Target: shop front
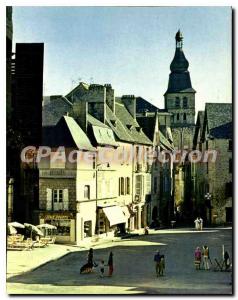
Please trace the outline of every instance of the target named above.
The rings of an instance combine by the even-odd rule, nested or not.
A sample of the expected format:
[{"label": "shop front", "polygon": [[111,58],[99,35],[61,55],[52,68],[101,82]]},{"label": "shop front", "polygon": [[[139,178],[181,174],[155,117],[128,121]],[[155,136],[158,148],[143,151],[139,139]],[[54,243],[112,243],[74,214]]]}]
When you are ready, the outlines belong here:
[{"label": "shop front", "polygon": [[114,205],[115,206],[98,207],[98,233],[101,235],[105,234],[107,236],[114,236],[114,234],[122,234],[126,233],[126,229],[128,225],[128,217],[129,212],[127,208]]},{"label": "shop front", "polygon": [[56,242],[61,243],[75,243],[76,240],[75,235],[75,214],[71,212],[41,212],[39,215],[39,223],[42,224],[46,223],[49,224],[53,225],[57,227],[56,236]]}]

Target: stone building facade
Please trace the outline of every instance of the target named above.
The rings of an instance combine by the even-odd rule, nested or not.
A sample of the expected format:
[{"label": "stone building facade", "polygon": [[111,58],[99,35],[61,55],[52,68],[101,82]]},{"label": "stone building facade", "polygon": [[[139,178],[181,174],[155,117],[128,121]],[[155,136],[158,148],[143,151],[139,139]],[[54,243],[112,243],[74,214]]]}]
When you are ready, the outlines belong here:
[{"label": "stone building facade", "polygon": [[216,151],[214,155],[214,160],[212,160],[214,154],[209,154],[208,162],[196,163],[192,164],[191,169],[192,167],[193,186],[195,202],[195,207],[208,223],[217,224],[231,223],[233,214],[232,207],[232,199],[233,189],[232,180],[233,176],[232,145],[232,126],[232,104],[222,103],[206,103],[205,111],[198,114],[196,129],[194,140],[194,149],[202,151],[204,156],[206,151]]},{"label": "stone building facade", "polygon": [[[40,222],[52,222],[62,228],[57,240],[79,244],[83,240],[98,235],[102,236],[116,233],[122,233],[128,230],[140,229],[148,224],[148,198],[151,192],[151,169],[146,155],[152,147],[152,142],[145,134],[136,119],[136,98],[132,95],[115,98],[114,91],[110,85],[87,85],[80,83],[78,87],[80,91],[77,96],[77,88],[74,89],[73,104],[66,98],[70,104],[68,114],[60,116],[64,110],[66,101],[58,96],[56,100],[48,99],[43,110],[44,132],[44,144],[51,146],[63,146],[67,149],[73,149],[77,151],[84,146],[86,151],[95,153],[95,159],[94,164],[84,169],[82,163],[63,165],[60,172],[51,168],[50,164],[39,164],[40,174],[40,206],[37,212]],[[47,197],[65,199],[69,199],[65,209],[58,207],[52,211],[52,206],[47,210]],[[85,199],[85,193],[91,195]],[[66,223],[69,229],[64,229]],[[63,107],[59,108],[61,102]],[[90,193],[84,190],[89,189]],[[53,103],[58,103],[54,107]],[[60,226],[60,222],[64,224]]]}]

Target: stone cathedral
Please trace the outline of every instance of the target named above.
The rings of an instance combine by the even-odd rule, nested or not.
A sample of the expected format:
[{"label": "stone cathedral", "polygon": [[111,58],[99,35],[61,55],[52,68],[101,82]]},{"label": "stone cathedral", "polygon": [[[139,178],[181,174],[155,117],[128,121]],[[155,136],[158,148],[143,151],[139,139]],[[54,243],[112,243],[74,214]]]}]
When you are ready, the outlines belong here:
[{"label": "stone cathedral", "polygon": [[190,74],[188,70],[189,63],[184,54],[183,49],[183,38],[182,34],[179,30],[176,34],[175,38],[176,44],[175,54],[173,59],[170,65],[171,72],[169,76],[168,88],[164,95],[165,109],[172,114],[171,126],[172,128],[174,144],[175,148],[181,149],[192,149],[193,141],[193,137],[195,126],[195,94],[196,92],[193,88],[191,83]]}]

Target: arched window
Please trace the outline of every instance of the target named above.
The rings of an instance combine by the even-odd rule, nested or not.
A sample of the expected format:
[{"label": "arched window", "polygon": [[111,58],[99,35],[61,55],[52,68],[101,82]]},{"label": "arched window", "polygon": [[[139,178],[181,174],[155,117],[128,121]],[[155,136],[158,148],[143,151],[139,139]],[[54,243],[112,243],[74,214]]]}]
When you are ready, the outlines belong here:
[{"label": "arched window", "polygon": [[180,98],[178,97],[176,97],[175,102],[175,107],[178,108],[180,107]]},{"label": "arched window", "polygon": [[177,113],[177,120],[179,120],[179,113]]},{"label": "arched window", "polygon": [[186,121],[186,113],[184,113],[183,116],[183,120]]},{"label": "arched window", "polygon": [[184,97],[183,100],[183,108],[187,108],[188,106],[188,101],[187,97]]},{"label": "arched window", "polygon": [[90,199],[90,186],[89,185],[85,185],[84,188],[84,199]]}]

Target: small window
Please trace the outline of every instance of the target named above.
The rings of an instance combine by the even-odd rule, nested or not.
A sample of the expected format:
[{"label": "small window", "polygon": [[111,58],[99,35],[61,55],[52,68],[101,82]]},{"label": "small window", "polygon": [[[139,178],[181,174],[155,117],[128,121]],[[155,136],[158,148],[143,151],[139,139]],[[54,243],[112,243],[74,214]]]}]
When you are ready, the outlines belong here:
[{"label": "small window", "polygon": [[188,106],[188,101],[187,97],[184,97],[183,100],[183,108],[187,108]]},{"label": "small window", "polygon": [[232,140],[229,140],[229,144],[228,149],[230,151],[232,151],[232,145],[233,147],[232,142]]},{"label": "small window", "polygon": [[121,178],[119,178],[119,183],[118,188],[119,186],[118,193],[120,197],[121,194]]},{"label": "small window", "polygon": [[175,102],[175,107],[178,108],[180,107],[180,98],[178,97],[176,97]]},{"label": "small window", "polygon": [[232,173],[232,169],[233,167],[232,163],[232,159],[229,159],[229,173]]},{"label": "small window", "polygon": [[85,185],[84,188],[84,199],[90,199],[90,186],[89,185]]},{"label": "small window", "polygon": [[179,113],[177,113],[177,120],[179,120]]},{"label": "small window", "polygon": [[125,178],[121,177],[121,195],[125,195],[125,188],[124,183],[124,179]]},{"label": "small window", "polygon": [[183,120],[186,121],[186,113],[184,113],[183,116]]},{"label": "small window", "polygon": [[130,193],[130,179],[128,176],[126,179],[126,194],[129,195]]}]

